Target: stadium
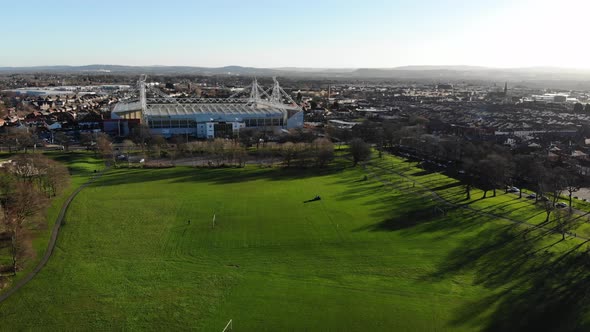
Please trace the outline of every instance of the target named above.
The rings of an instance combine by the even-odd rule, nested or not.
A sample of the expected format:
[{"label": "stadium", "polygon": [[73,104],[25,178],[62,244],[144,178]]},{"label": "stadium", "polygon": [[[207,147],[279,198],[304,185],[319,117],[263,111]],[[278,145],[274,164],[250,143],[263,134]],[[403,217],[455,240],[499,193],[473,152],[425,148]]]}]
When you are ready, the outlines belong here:
[{"label": "stadium", "polygon": [[278,133],[283,130],[303,127],[303,110],[280,86],[275,78],[273,88],[266,91],[254,80],[250,87],[242,91],[250,91],[249,98],[239,98],[235,95],[227,98],[174,98],[167,95],[155,87],[145,83],[145,77],[138,81],[139,99],[118,103],[113,110],[111,116],[111,121],[105,123],[105,132],[117,132],[124,135],[129,133],[129,123],[139,122],[149,127],[152,134],[160,135],[167,137],[178,135],[184,135],[207,139],[219,137],[231,137],[239,133],[241,128],[249,128],[270,133]]}]

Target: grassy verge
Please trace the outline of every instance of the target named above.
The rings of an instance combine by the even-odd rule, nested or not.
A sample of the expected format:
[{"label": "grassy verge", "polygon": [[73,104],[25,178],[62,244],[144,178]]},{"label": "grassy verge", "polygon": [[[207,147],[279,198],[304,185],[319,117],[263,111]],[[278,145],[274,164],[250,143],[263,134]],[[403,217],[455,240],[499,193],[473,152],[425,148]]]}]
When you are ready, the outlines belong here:
[{"label": "grassy verge", "polygon": [[[89,180],[95,174],[95,170],[100,171],[104,167],[101,160],[94,158],[93,154],[84,152],[49,152],[45,154],[53,159],[66,164],[71,174],[69,186],[56,197],[52,199],[50,205],[41,217],[43,220],[38,227],[30,230],[32,240],[33,256],[25,262],[25,268],[19,271],[15,277],[11,277],[10,283],[14,283],[25,276],[34,269],[37,264],[41,259],[47,247],[53,226],[64,202],[75,189]],[[5,157],[10,158],[7,154]]]}]

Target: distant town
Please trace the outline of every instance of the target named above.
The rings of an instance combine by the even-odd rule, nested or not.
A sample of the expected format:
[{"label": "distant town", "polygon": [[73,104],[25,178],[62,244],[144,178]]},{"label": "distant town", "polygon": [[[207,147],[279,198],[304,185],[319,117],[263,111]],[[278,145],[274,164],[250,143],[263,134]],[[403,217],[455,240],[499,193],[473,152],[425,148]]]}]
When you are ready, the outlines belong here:
[{"label": "distant town", "polygon": [[[297,126],[317,136],[323,136],[332,128],[339,129],[352,128],[366,121],[376,123],[395,122],[401,119],[420,118],[427,122],[427,132],[440,137],[455,136],[477,141],[489,141],[506,145],[513,149],[531,149],[548,150],[562,157],[573,157],[584,162],[590,152],[590,128],[589,91],[575,90],[529,88],[521,84],[514,85],[509,82],[469,83],[419,83],[355,82],[286,78],[281,80],[283,88],[293,100],[297,100],[304,114],[304,122]],[[34,133],[37,148],[58,143],[55,138],[67,139],[69,144],[79,143],[80,133],[105,132],[116,138],[132,137],[134,126],[139,126],[139,121],[126,123],[123,133],[120,125],[112,126],[113,121],[121,123],[121,118],[113,113],[118,104],[138,99],[137,77],[121,75],[50,75],[13,74],[0,77],[0,131],[5,132],[18,129]],[[230,76],[156,76],[148,78],[148,84],[166,96],[177,100],[227,98],[248,86],[253,78]],[[271,138],[281,133],[281,129],[293,129],[278,124],[266,134]],[[260,85],[270,88],[273,84],[271,78],[260,78]],[[198,133],[185,130],[181,133],[198,139]],[[10,142],[2,142],[1,149],[10,149]],[[175,134],[163,133],[169,140]]]}]

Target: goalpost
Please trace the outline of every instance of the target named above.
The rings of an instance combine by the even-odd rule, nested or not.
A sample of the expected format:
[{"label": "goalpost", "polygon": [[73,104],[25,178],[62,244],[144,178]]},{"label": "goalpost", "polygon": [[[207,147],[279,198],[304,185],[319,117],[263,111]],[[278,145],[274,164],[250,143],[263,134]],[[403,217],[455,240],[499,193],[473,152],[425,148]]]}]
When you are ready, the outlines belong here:
[{"label": "goalpost", "polygon": [[233,330],[233,319],[230,319],[228,323],[226,325],[222,332],[231,331]]}]

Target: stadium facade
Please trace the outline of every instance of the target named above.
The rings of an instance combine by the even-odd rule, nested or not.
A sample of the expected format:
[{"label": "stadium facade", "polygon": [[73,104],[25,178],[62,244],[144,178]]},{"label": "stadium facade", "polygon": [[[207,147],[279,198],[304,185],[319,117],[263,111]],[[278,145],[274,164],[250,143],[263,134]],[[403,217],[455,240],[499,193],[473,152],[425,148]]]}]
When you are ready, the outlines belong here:
[{"label": "stadium facade", "polygon": [[268,132],[277,133],[282,130],[303,127],[303,111],[279,85],[276,80],[270,95],[256,83],[256,79],[249,88],[251,97],[245,98],[175,98],[166,95],[155,87],[146,85],[144,79],[139,81],[139,100],[117,103],[111,115],[113,125],[118,125],[119,120],[133,120],[147,125],[152,133],[168,137],[179,135],[188,135],[199,138],[231,137],[239,133],[239,129],[246,128]]}]

